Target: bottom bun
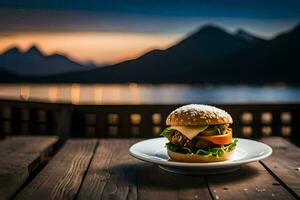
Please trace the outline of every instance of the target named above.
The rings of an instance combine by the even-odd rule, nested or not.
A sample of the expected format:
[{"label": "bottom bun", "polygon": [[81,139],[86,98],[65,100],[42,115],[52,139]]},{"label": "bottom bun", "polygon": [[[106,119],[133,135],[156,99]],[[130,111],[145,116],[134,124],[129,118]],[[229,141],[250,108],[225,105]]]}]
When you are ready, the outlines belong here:
[{"label": "bottom bun", "polygon": [[230,152],[225,152],[223,156],[218,157],[212,156],[204,156],[196,154],[187,154],[175,152],[168,150],[168,154],[170,158],[174,161],[184,162],[199,163],[216,162],[228,160],[233,156],[235,150],[233,150]]}]

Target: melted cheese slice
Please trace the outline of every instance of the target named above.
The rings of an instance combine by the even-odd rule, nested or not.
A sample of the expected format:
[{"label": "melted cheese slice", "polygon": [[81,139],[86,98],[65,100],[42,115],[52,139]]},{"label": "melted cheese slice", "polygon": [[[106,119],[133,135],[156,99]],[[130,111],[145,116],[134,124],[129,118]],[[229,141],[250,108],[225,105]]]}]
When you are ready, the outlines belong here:
[{"label": "melted cheese slice", "polygon": [[180,132],[184,135],[191,140],[195,137],[201,132],[205,130],[208,126],[209,125],[206,125],[202,126],[172,126],[169,128],[174,129]]}]

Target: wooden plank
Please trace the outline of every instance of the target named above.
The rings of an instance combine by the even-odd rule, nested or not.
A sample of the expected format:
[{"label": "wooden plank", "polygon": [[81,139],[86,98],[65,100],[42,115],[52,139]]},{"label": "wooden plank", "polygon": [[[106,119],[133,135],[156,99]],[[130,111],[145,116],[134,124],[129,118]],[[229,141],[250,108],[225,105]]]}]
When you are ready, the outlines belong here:
[{"label": "wooden plank", "polygon": [[10,199],[24,183],[28,178],[39,166],[45,162],[46,158],[51,151],[53,146],[58,140],[58,138],[54,136],[49,136],[31,137],[12,137],[7,139],[0,142],[0,200]]},{"label": "wooden plank", "polygon": [[102,139],[99,143],[96,153],[92,161],[78,196],[78,200],[89,199],[195,199],[199,198],[208,199],[212,199],[206,185],[204,177],[195,177],[179,175],[166,172],[158,168],[158,166],[139,161],[128,154],[128,148],[138,140],[126,139]]},{"label": "wooden plank", "polygon": [[6,157],[4,158],[11,157],[12,155],[21,154],[26,155],[28,154],[40,152],[44,152],[45,148],[45,147],[52,146],[58,141],[58,137],[56,136],[15,136],[6,139],[2,141],[0,141],[0,154],[1,158]]},{"label": "wooden plank", "polygon": [[141,170],[139,171],[138,182],[138,197],[141,199],[171,199],[169,200],[178,199],[212,199],[205,180],[203,176],[189,176],[171,173],[163,170],[154,165],[146,164],[141,165]]},{"label": "wooden plank", "polygon": [[300,200],[300,148],[292,144],[286,140],[280,137],[270,137],[261,139],[261,141],[271,146],[273,150],[272,155],[268,158],[261,161],[261,162],[270,172],[273,175],[296,197]]},{"label": "wooden plank", "polygon": [[97,144],[97,140],[80,140],[73,139],[67,141],[62,148],[54,157],[36,177],[24,188],[21,191],[16,197],[15,199],[69,199],[74,199],[83,179]]},{"label": "wooden plank", "polygon": [[207,176],[208,185],[212,194],[215,199],[226,199],[230,200],[235,199],[250,199],[248,200],[257,199],[255,200],[263,199],[261,200],[270,199],[286,199],[284,200],[292,199],[296,198],[291,194],[279,183],[275,180],[273,176],[269,174],[267,170],[258,162],[254,162],[246,165],[243,165],[240,170],[235,172],[221,175]]},{"label": "wooden plank", "polygon": [[130,145],[134,143],[134,140],[118,139],[104,139],[100,141],[94,157],[91,163],[85,179],[79,193],[78,199],[87,199],[91,200],[96,199],[108,199],[106,198],[115,199],[136,199],[137,195],[137,190],[135,180],[135,166],[137,161],[131,157],[128,153],[128,149]]}]

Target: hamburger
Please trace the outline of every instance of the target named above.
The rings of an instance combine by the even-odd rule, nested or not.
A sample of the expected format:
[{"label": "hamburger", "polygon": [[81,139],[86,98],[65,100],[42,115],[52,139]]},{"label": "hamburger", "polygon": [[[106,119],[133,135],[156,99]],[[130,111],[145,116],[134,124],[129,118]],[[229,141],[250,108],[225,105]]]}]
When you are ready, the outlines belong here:
[{"label": "hamburger", "polygon": [[162,131],[161,136],[168,138],[169,143],[166,143],[167,151],[170,158],[175,161],[186,162],[215,162],[228,160],[233,154],[237,143],[236,139],[232,140],[232,130],[230,126],[233,122],[230,114],[223,110],[213,106],[197,104],[190,104],[178,108],[169,114],[166,121],[167,128]]}]

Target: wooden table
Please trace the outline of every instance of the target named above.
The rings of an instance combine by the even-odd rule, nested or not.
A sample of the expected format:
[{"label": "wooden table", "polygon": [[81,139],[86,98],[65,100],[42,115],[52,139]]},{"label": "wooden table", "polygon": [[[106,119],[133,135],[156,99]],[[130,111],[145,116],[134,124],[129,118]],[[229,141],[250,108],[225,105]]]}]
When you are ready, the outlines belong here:
[{"label": "wooden table", "polygon": [[38,167],[43,163],[49,152],[58,139],[54,137],[19,137],[0,141],[0,152],[1,156],[0,167],[0,199],[76,199],[80,200],[105,199],[152,199],[156,200],[163,199],[227,199],[231,200],[236,199],[300,199],[300,149],[282,138],[275,137],[261,140],[272,146],[274,151],[272,156],[260,162],[256,162],[242,166],[240,170],[229,174],[206,176],[186,176],[165,172],[154,165],[137,160],[128,154],[128,148],[139,140],[129,139],[70,139],[64,144],[44,167]]}]

